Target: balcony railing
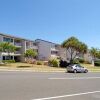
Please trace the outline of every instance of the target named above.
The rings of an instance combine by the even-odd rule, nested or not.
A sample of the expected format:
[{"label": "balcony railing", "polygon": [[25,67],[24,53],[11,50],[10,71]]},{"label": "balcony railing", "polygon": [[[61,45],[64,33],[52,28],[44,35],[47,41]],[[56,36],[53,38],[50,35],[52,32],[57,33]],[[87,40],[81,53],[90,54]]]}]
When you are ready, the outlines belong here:
[{"label": "balcony railing", "polygon": [[38,47],[36,46],[31,46],[32,49],[38,49]]},{"label": "balcony railing", "polygon": [[26,46],[26,49],[38,49],[38,47],[36,46]]},{"label": "balcony railing", "polygon": [[30,46],[26,46],[26,49],[30,49]]},{"label": "balcony railing", "polygon": [[22,46],[22,44],[20,43],[14,43],[15,46]]},{"label": "balcony railing", "polygon": [[59,51],[59,50],[55,48],[51,48],[51,51]]},{"label": "balcony railing", "polygon": [[15,54],[21,54],[21,52],[19,51],[15,51]]}]

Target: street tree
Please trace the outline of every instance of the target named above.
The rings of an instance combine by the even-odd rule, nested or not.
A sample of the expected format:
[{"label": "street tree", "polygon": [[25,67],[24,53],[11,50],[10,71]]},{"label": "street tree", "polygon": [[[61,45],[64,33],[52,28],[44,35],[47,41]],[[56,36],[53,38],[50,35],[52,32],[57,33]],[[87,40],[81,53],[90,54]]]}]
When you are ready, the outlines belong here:
[{"label": "street tree", "polygon": [[65,48],[66,48],[66,54],[68,50],[68,52],[70,57],[70,63],[74,63],[73,62],[76,57],[76,55],[77,57],[79,53],[83,54],[87,52],[87,48],[88,48],[86,44],[82,42],[81,42],[75,37],[71,37],[69,38],[62,43],[62,47]]}]

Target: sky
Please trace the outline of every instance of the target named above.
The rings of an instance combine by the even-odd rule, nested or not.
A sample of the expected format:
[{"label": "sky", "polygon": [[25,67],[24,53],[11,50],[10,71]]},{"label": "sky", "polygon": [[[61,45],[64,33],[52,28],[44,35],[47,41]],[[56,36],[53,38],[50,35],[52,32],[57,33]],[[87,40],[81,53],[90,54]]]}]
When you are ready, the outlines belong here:
[{"label": "sky", "polygon": [[37,39],[41,39],[50,41],[56,43],[61,43],[65,40],[73,36],[77,37],[80,41],[85,42],[89,47],[93,47],[100,48],[100,0],[0,0],[0,32],[3,33],[9,34],[25,38],[33,40]]}]

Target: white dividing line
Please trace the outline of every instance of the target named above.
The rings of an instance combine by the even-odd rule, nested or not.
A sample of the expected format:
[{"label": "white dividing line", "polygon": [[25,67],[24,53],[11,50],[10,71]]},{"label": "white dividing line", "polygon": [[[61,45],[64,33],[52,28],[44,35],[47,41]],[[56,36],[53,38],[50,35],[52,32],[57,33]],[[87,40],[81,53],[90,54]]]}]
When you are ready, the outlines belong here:
[{"label": "white dividing line", "polygon": [[100,79],[100,77],[76,77],[72,78],[49,78],[47,79],[54,80],[76,80],[89,79]]},{"label": "white dividing line", "polygon": [[83,93],[72,94],[59,96],[51,97],[43,98],[35,99],[31,99],[34,100],[46,100],[55,99],[68,97],[78,96],[83,95],[96,93],[99,93],[100,91],[95,91],[91,92],[87,92]]}]

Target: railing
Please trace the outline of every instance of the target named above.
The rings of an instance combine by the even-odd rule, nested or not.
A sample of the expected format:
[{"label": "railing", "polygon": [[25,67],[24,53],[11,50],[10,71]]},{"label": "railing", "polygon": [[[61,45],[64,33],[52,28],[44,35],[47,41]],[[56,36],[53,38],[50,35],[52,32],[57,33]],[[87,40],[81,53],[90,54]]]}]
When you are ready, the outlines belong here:
[{"label": "railing", "polygon": [[15,54],[21,54],[21,52],[19,51],[15,51]]},{"label": "railing", "polygon": [[22,46],[22,44],[20,43],[14,43],[15,46]]},{"label": "railing", "polygon": [[38,47],[36,46],[31,46],[32,49],[38,49]]},{"label": "railing", "polygon": [[51,51],[59,51],[59,50],[55,48],[51,48]]},{"label": "railing", "polygon": [[26,49],[38,49],[38,47],[36,46],[26,46]]},{"label": "railing", "polygon": [[30,49],[30,46],[26,46],[26,49]]}]

